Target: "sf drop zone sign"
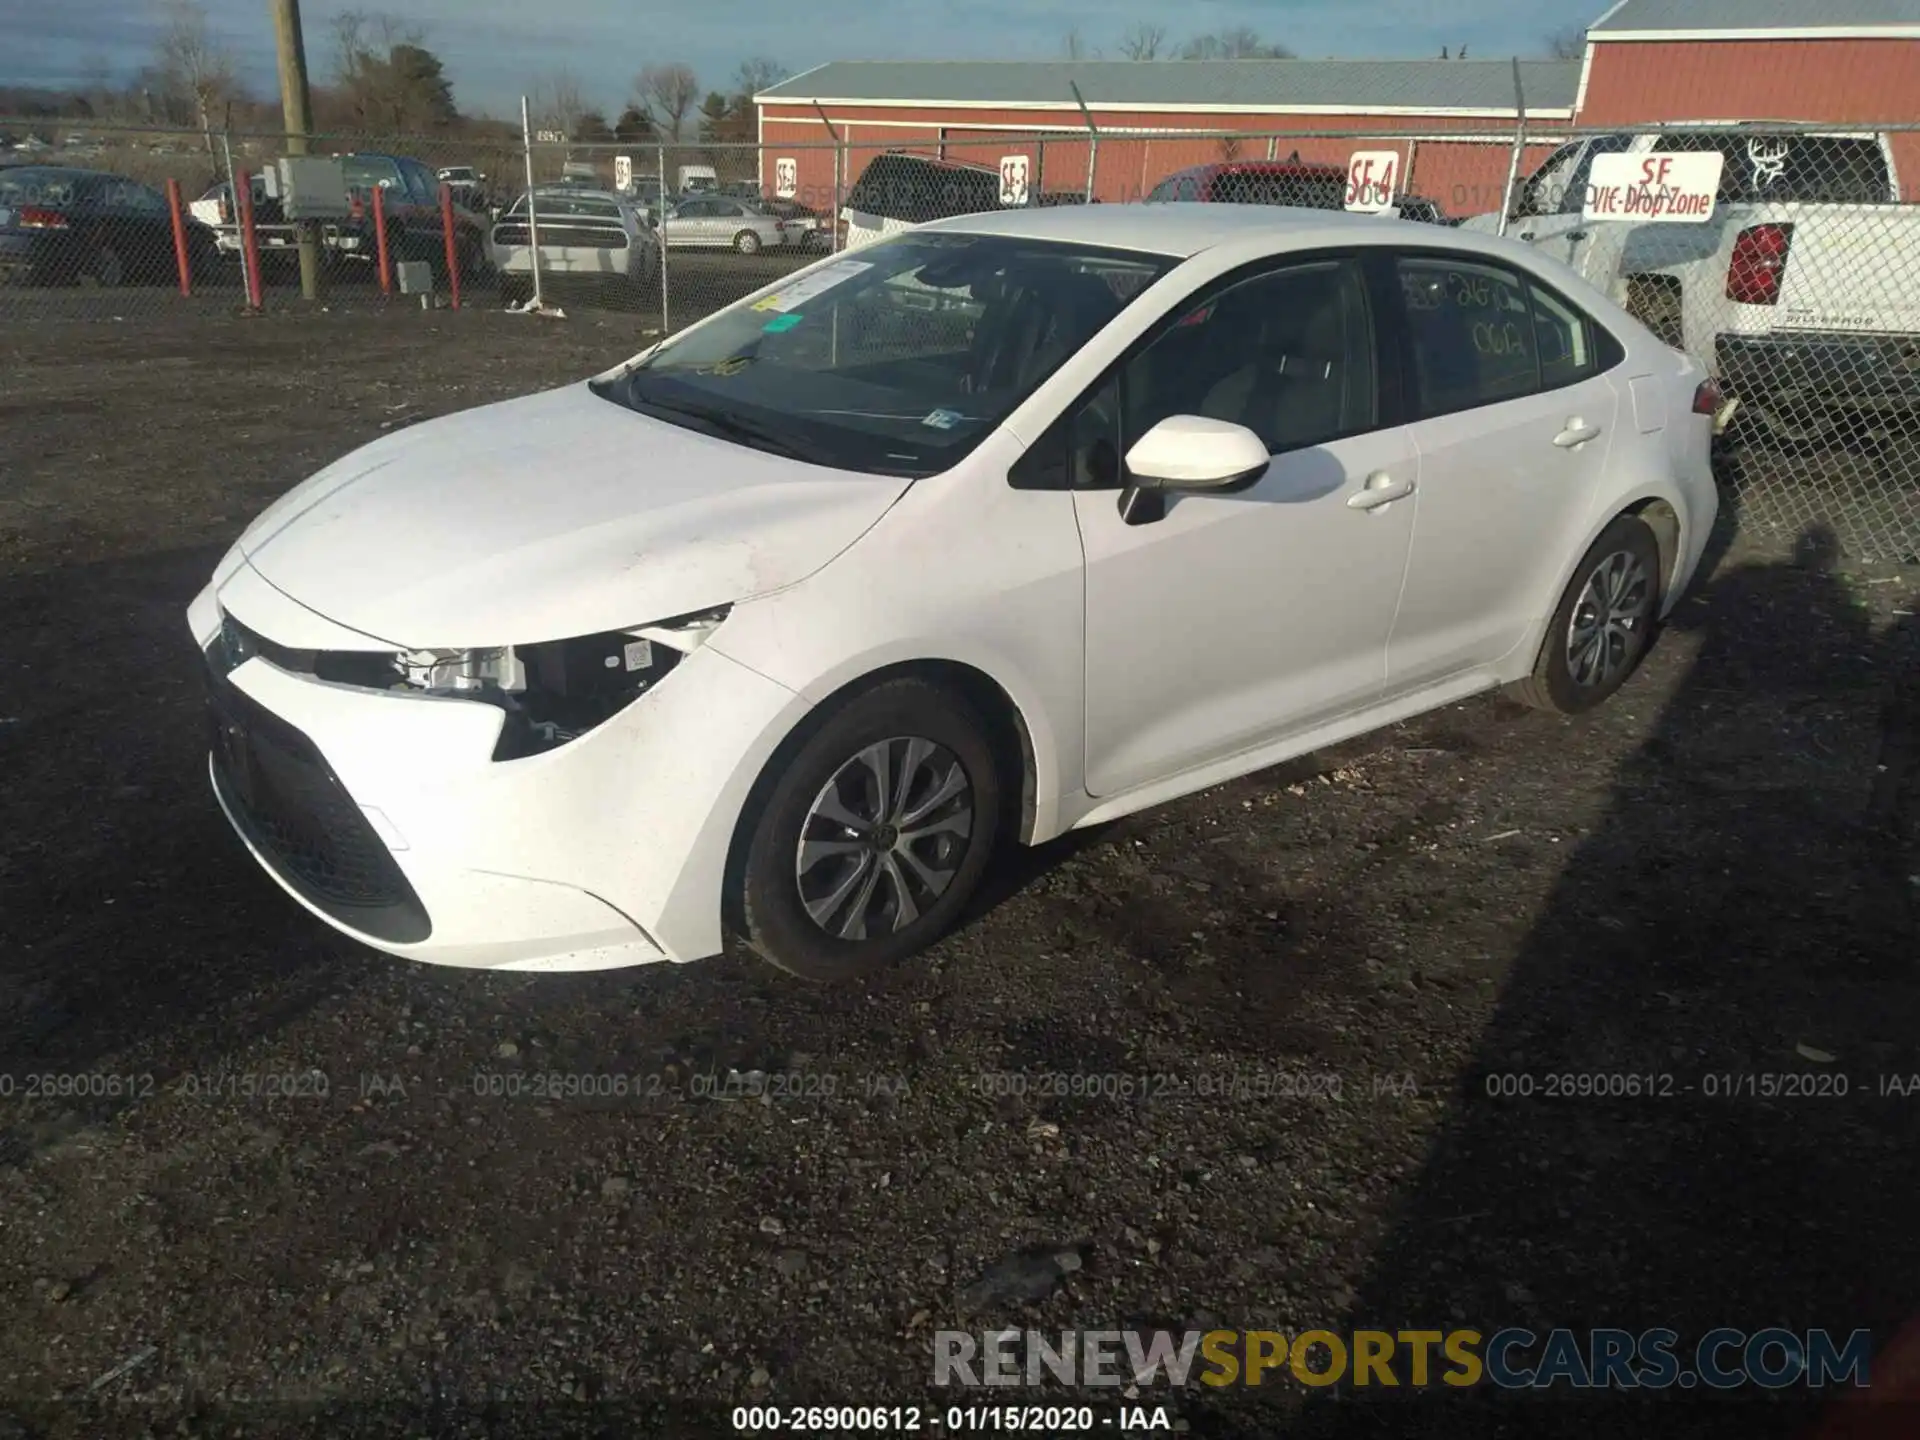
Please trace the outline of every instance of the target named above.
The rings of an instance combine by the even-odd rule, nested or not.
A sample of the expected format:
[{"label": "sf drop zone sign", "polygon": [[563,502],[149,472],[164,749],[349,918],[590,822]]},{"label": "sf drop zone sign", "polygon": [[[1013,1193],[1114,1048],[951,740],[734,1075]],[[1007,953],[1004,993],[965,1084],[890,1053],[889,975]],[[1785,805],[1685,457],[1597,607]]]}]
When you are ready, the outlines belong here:
[{"label": "sf drop zone sign", "polygon": [[1725,161],[1724,154],[1717,152],[1657,152],[1605,155],[1593,159],[1583,210],[1583,219],[1662,223],[1698,223],[1712,218]]}]

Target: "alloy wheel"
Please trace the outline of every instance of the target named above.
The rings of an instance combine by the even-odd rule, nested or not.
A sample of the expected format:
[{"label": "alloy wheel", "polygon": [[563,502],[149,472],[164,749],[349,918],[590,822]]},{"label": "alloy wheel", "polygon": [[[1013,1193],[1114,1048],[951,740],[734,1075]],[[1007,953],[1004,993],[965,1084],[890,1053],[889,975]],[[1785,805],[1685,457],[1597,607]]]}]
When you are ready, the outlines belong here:
[{"label": "alloy wheel", "polygon": [[1650,576],[1639,557],[1623,549],[1609,554],[1591,570],[1569,622],[1566,640],[1567,672],[1577,686],[1589,688],[1610,684],[1632,663],[1639,637],[1646,624],[1652,591]]},{"label": "alloy wheel", "polygon": [[895,737],[864,747],[836,770],[815,798],[802,824],[794,872],[803,908],[821,930],[842,940],[866,940],[912,926],[947,890],[966,855],[973,831],[975,803],[972,781],[956,755],[942,745],[921,737]]}]

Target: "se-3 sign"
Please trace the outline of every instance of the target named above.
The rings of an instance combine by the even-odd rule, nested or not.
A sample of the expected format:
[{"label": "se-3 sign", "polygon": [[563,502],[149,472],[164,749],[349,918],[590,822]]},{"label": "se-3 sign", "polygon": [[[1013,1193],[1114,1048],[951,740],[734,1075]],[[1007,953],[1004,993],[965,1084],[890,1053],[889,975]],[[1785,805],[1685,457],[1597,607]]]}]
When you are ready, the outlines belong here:
[{"label": "se-3 sign", "polygon": [[1698,223],[1712,218],[1724,165],[1724,156],[1718,151],[1686,153],[1656,152],[1596,156],[1592,163],[1583,210],[1583,219],[1665,223]]},{"label": "se-3 sign", "polygon": [[1010,155],[1002,158],[999,164],[1000,181],[999,202],[1002,206],[1025,206],[1028,201],[1030,161],[1027,155]]},{"label": "se-3 sign", "polygon": [[1344,203],[1346,210],[1367,213],[1381,213],[1391,208],[1399,186],[1401,157],[1396,151],[1360,151],[1354,153],[1349,162]]}]

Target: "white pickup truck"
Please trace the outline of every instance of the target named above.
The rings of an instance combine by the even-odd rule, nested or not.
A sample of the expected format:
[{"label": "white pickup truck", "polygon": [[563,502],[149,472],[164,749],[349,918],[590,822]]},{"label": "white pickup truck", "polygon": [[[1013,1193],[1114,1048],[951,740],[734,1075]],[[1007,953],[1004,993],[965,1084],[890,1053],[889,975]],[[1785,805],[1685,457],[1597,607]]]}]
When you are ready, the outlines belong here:
[{"label": "white pickup truck", "polygon": [[[1891,147],[1884,133],[1790,130],[1778,125],[1682,126],[1584,137],[1562,146],[1524,183],[1507,232],[1549,253],[1607,292],[1670,343],[1706,361],[1748,415],[1781,441],[1814,442],[1920,416],[1920,205],[1903,205]],[[1725,162],[1713,216],[1702,222],[1634,223],[1583,219],[1589,173],[1596,155],[1720,151]],[[1492,231],[1498,215],[1468,219],[1463,228]]]}]

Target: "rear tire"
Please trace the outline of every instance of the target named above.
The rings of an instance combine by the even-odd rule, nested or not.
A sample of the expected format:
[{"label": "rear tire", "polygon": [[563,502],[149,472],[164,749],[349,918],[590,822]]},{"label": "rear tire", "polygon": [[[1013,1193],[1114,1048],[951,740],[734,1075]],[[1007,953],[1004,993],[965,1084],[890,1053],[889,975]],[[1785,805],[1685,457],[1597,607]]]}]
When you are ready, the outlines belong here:
[{"label": "rear tire", "polygon": [[127,278],[126,264],[116,249],[110,244],[102,243],[97,247],[87,266],[85,277],[101,288],[119,288],[126,284]]},{"label": "rear tire", "polygon": [[951,927],[979,885],[1003,828],[1002,782],[986,726],[962,695],[923,680],[899,678],[854,695],[826,715],[775,772],[748,834],[733,906],[748,945],[777,967],[804,979],[829,983],[864,978],[885,971],[937,941]]},{"label": "rear tire", "polygon": [[1662,584],[1658,543],[1650,527],[1633,516],[1619,516],[1601,533],[1579,564],[1554,613],[1532,676],[1507,688],[1510,697],[1533,708],[1569,715],[1590,711],[1613,695],[1635,671],[1650,645],[1658,613]]}]

